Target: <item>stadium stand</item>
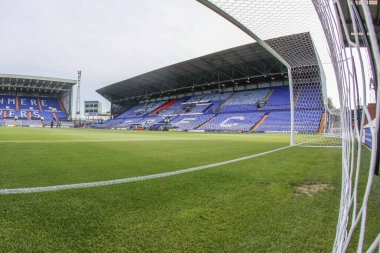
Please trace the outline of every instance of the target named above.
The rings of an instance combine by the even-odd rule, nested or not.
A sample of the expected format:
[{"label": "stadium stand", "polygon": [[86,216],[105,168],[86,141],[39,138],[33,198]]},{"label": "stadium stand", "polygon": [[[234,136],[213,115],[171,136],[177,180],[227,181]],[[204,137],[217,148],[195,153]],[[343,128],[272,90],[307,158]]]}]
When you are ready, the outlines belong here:
[{"label": "stadium stand", "polygon": [[18,110],[27,110],[36,111],[40,110],[38,103],[38,98],[36,97],[18,96],[18,100],[17,98],[18,104]]},{"label": "stadium stand", "polygon": [[229,98],[221,107],[221,111],[225,113],[228,112],[242,112],[255,111],[257,108],[255,103],[260,102],[264,101],[264,100],[267,95],[269,91],[269,89],[257,89],[259,90],[254,90],[238,92],[234,93],[234,95]]},{"label": "stadium stand", "polygon": [[177,114],[176,113],[176,111],[181,109],[182,107],[182,103],[186,102],[186,100],[190,97],[185,97],[180,99],[179,99],[172,105],[159,113],[161,115],[168,116]]},{"label": "stadium stand", "polygon": [[[202,95],[149,103],[145,105],[141,102],[137,105],[126,111],[115,119],[93,126],[97,128],[122,128],[131,129],[134,125],[146,129],[158,129],[157,125],[164,124],[164,116],[173,129],[188,130],[215,131],[264,132],[290,132],[291,125],[290,114],[290,98],[288,86],[278,86],[278,87],[232,92],[220,93],[211,93]],[[303,110],[298,113],[295,119],[296,131],[303,133],[314,133],[318,132],[323,111],[321,101],[316,94],[313,102],[313,107],[306,110],[300,106],[295,110]],[[305,85],[302,89],[296,90],[298,94],[297,98],[301,106],[303,100],[310,100],[310,93],[315,93],[320,94],[320,90],[316,89],[312,86]],[[256,106],[261,102],[263,106]]]},{"label": "stadium stand", "polygon": [[16,98],[17,97],[13,96],[0,95],[0,107],[3,109],[9,109],[16,110]]},{"label": "stadium stand", "polygon": [[160,113],[160,112],[165,110],[170,107],[174,104],[175,104],[177,100],[176,99],[172,99],[174,100],[171,100],[165,103],[161,106],[154,110],[151,114],[153,116],[155,116]]},{"label": "stadium stand", "polygon": [[197,113],[201,113],[207,110],[212,104],[213,103],[207,103],[203,104],[196,104],[195,108],[194,106],[190,113],[197,114]]},{"label": "stadium stand", "polygon": [[282,87],[278,87],[274,89],[268,100],[268,103],[261,109],[266,110],[281,110],[285,109],[286,110],[290,110],[290,100],[289,87],[284,86]]},{"label": "stadium stand", "polygon": [[43,111],[61,111],[61,109],[57,98],[39,97],[39,99],[41,102],[41,106]]},{"label": "stadium stand", "polygon": [[[280,61],[257,43],[252,43],[206,55],[167,66],[100,88],[96,91],[111,103],[111,112],[117,119],[140,118],[135,124],[141,124],[152,120],[152,124],[146,124],[151,130],[154,125],[162,124],[162,117],[166,115],[170,118],[166,125],[176,129],[202,131],[235,131],[258,132],[290,132],[290,114],[291,110],[288,73]],[[322,98],[321,80],[317,78],[293,79],[293,93],[296,131],[304,133],[318,133],[322,128],[325,102]],[[309,33],[302,33],[271,39],[271,43],[280,45],[284,41],[310,41]],[[120,121],[111,120],[98,127],[111,128],[117,128],[121,125]],[[316,53],[309,48],[307,52],[299,51],[300,55],[308,54],[310,62],[317,62]],[[301,66],[297,71],[301,72],[308,71],[318,73],[319,68],[316,64],[313,70]],[[150,117],[160,117],[156,121]],[[187,119],[192,119],[187,122],[180,122]],[[302,50],[301,46],[295,50]]]},{"label": "stadium stand", "polygon": [[139,104],[126,111],[117,117],[119,119],[124,119],[130,117],[135,117],[140,115],[140,113],[139,113],[144,106],[143,104]]},{"label": "stadium stand", "polygon": [[290,132],[291,128],[291,121],[290,112],[289,110],[287,111],[277,111],[269,112],[267,117],[256,130],[257,131],[262,132],[260,131],[267,132]]},{"label": "stadium stand", "polygon": [[206,114],[204,115],[181,115],[176,118],[170,122],[173,127],[176,128],[183,130],[191,130],[195,129],[207,121],[211,119],[214,115],[212,114]]},{"label": "stadium stand", "polygon": [[117,117],[117,118],[122,119],[128,118],[141,117],[153,112],[155,110],[160,107],[165,103],[168,101],[159,101],[161,102],[157,102],[147,103],[148,104],[141,103],[135,106]]},{"label": "stadium stand", "polygon": [[322,111],[320,110],[306,110],[308,111],[303,111],[297,112],[297,116],[295,118],[295,131],[299,132],[300,133],[317,133],[319,129],[321,117],[322,117]]},{"label": "stadium stand", "polygon": [[[5,95],[0,95],[0,119],[5,119],[6,121],[1,125],[13,125],[13,119],[18,119],[15,125],[32,126],[41,126],[41,118],[43,118],[45,123],[49,123],[52,121],[67,121],[68,117],[67,113],[62,111],[63,106],[59,102],[58,98],[54,97],[45,97],[27,96]],[[71,126],[74,124],[70,123],[71,124],[64,124]]]},{"label": "stadium stand", "polygon": [[253,126],[266,114],[262,112],[250,112],[248,113],[230,113],[220,114],[204,125],[198,128],[202,130],[221,131],[250,131]]},{"label": "stadium stand", "polygon": [[147,117],[140,119],[142,120],[140,120],[136,122],[142,124],[142,126],[147,127],[148,127],[148,128],[154,124],[162,122],[162,117],[158,117],[150,116],[152,117]]},{"label": "stadium stand", "polygon": [[297,98],[296,104],[296,108],[305,109],[310,109],[310,108],[323,110],[322,95],[322,94],[319,86],[313,83],[302,86],[298,90],[296,87],[295,91],[297,95],[296,100]]}]

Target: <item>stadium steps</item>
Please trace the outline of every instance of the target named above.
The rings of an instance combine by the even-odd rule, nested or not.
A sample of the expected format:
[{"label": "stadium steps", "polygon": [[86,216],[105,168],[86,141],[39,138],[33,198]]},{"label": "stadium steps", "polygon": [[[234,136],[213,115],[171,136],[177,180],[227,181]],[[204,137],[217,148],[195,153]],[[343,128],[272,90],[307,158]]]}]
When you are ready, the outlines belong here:
[{"label": "stadium steps", "polygon": [[66,112],[63,104],[61,100],[60,99],[56,99],[58,100],[61,111],[65,113]]},{"label": "stadium steps", "polygon": [[295,102],[294,104],[297,105],[297,103],[301,95],[302,90],[302,86],[301,85],[297,91]]},{"label": "stadium steps", "polygon": [[[211,103],[206,107],[201,110],[203,111],[199,111],[195,113],[203,113],[209,109],[212,105],[212,103]],[[193,108],[192,109],[189,113],[191,114],[194,109],[196,109],[197,106],[196,106]]]},{"label": "stadium steps", "polygon": [[19,110],[19,102],[17,94],[16,97],[16,110]]},{"label": "stadium steps", "polygon": [[55,120],[55,121],[59,121],[58,120],[57,116],[55,112],[52,113]]},{"label": "stadium steps", "polygon": [[274,92],[274,89],[271,89],[266,96],[265,95],[264,101],[268,101],[270,97],[271,97]]},{"label": "stadium steps", "polygon": [[269,98],[271,97],[274,92],[274,89],[271,89],[265,97],[263,101],[264,101],[264,106],[259,108],[258,106],[257,110],[260,111],[264,109],[262,108],[265,108],[268,103]]},{"label": "stadium steps", "polygon": [[209,106],[207,106],[204,110],[203,108],[202,113],[206,112],[208,109],[212,107],[212,103],[210,103]]},{"label": "stadium steps", "polygon": [[325,118],[326,117],[325,112],[322,112],[321,118],[320,122],[319,129],[318,133],[323,133],[324,128]]},{"label": "stadium steps", "polygon": [[[177,114],[182,115],[188,113],[184,108],[185,107],[181,107],[175,111],[174,114]],[[193,108],[190,109],[193,110]],[[195,108],[195,105],[194,106]]]},{"label": "stadium steps", "polygon": [[220,113],[222,106],[223,108],[224,104],[228,102],[228,100],[229,100],[237,93],[233,93],[232,91],[232,93],[223,103],[218,106],[216,111],[219,111]]},{"label": "stadium steps", "polygon": [[251,131],[255,131],[264,121],[268,116],[268,114],[266,114],[252,127]]},{"label": "stadium steps", "polygon": [[38,105],[41,112],[43,111],[40,97],[38,97]]},{"label": "stadium steps", "polygon": [[176,99],[172,99],[174,100],[171,100],[161,106],[154,110],[151,114],[153,116],[155,116],[160,112],[166,109],[167,109],[175,103],[178,101]]},{"label": "stadium steps", "polygon": [[218,116],[216,115],[214,115],[214,116],[210,118],[210,119],[205,122],[201,124],[197,127],[194,129],[198,129],[205,125],[211,121],[216,117]]}]

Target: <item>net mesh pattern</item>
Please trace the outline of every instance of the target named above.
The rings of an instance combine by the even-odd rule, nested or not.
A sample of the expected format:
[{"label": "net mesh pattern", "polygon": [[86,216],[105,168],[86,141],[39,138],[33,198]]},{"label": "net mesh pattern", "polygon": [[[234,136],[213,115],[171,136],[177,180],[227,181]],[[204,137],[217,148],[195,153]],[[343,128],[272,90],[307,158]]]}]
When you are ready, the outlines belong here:
[{"label": "net mesh pattern", "polygon": [[[378,59],[379,50],[376,41],[372,41],[372,45],[369,44],[363,22],[359,14],[359,8],[363,8],[364,15],[371,20],[371,15],[364,9],[368,7],[364,1],[362,7],[358,6],[352,1],[313,0],[314,5],[323,26],[328,43],[332,61],[337,79],[340,98],[342,133],[342,184],[340,209],[333,252],[345,252],[356,247],[357,252],[361,252],[365,249],[369,252],[374,252],[380,243],[380,235],[368,239],[365,247],[366,231],[366,219],[368,208],[368,202],[372,187],[376,162],[378,119],[372,118],[367,107],[367,92],[375,93],[373,89],[369,89],[369,84],[374,82],[375,75],[379,76],[379,69],[374,68],[372,55],[376,54]],[[365,135],[366,129],[370,131],[372,138],[370,165],[365,166],[366,151],[360,143]],[[348,33],[348,20],[342,11],[342,7],[347,7],[354,27],[353,33]],[[377,101],[376,117],[379,111],[379,101]],[[366,128],[365,123],[366,117],[369,122]],[[361,179],[367,185],[360,185]],[[375,35],[369,31],[370,37]],[[359,241],[355,246],[353,241]],[[367,28],[372,25],[367,23]],[[360,191],[360,187],[366,190]],[[369,63],[366,67],[365,61]]]},{"label": "net mesh pattern", "polygon": [[[358,252],[374,252],[379,249],[380,234],[366,239],[366,218],[369,198],[373,183],[377,155],[377,134],[379,130],[379,121],[372,117],[367,108],[367,92],[369,83],[375,84],[380,78],[380,60],[379,49],[375,39],[376,35],[372,25],[372,18],[366,1],[361,1],[363,19],[358,13],[356,2],[348,0],[241,0],[197,0],[204,3],[218,13],[237,25],[246,32],[251,32],[262,45],[280,56],[288,64],[293,92],[294,125],[295,143],[302,143],[314,146],[325,146],[338,145],[342,147],[342,184],[339,214],[333,252],[343,252],[354,249]],[[327,54],[334,67],[339,93],[339,109],[327,108],[325,77],[318,55],[313,49],[326,41],[329,49]],[[371,152],[369,166],[363,166],[364,155],[363,138],[367,137],[365,130],[371,131],[369,135]],[[342,4],[347,5],[351,17],[354,34],[347,32],[347,22],[342,11]],[[285,36],[302,33],[304,37],[299,41],[291,41]],[[315,122],[316,131],[310,131],[310,127],[305,125],[309,122],[316,121],[321,113],[319,126]],[[376,117],[380,112],[380,100],[378,95],[376,109]],[[277,41],[272,38],[284,36]],[[369,30],[364,30],[363,22]],[[309,31],[312,39],[306,35]],[[371,40],[368,43],[367,32]],[[360,180],[366,185],[359,185]],[[366,126],[365,119],[369,122]]]},{"label": "net mesh pattern", "polygon": [[292,108],[293,114],[292,144],[311,146],[341,146],[340,132],[335,129],[334,134],[331,134],[331,129],[328,129],[329,111],[327,105],[326,88],[325,86],[326,82],[322,67],[314,43],[325,44],[324,36],[320,36],[323,32],[321,25],[316,23],[318,18],[311,1],[299,0],[290,1],[284,0],[253,1],[243,0],[236,1],[230,0],[210,0],[209,2],[221,10],[260,38],[270,48],[286,62],[290,71],[289,75],[291,83]]},{"label": "net mesh pattern", "polygon": [[327,103],[326,93],[323,91],[325,83],[323,79],[324,75],[323,71],[318,60],[318,56],[315,50],[313,42],[309,32],[303,33],[265,40],[265,43],[277,53],[290,65],[291,69],[294,109],[294,143],[299,145],[316,146],[341,146],[340,132],[335,124],[335,130],[333,135],[328,123],[329,118],[329,110]]}]

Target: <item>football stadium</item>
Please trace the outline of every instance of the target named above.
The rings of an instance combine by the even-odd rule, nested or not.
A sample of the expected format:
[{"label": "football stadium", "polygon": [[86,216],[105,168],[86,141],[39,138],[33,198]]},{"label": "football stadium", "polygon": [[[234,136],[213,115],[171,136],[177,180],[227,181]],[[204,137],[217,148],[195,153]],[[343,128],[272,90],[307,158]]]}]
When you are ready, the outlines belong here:
[{"label": "football stadium", "polygon": [[[78,79],[15,74],[0,74],[0,252],[340,252],[380,252],[380,180],[379,173],[380,101],[378,81],[380,77],[380,53],[379,49],[380,13],[379,1],[325,0],[266,1],[250,0],[199,0],[194,2],[211,14],[222,18],[241,32],[249,36],[252,42],[175,62],[113,82],[104,81],[94,92],[110,105],[110,120],[91,120],[81,114],[81,101],[86,94],[81,90],[82,72],[78,71]],[[330,97],[332,86],[337,88],[336,101]]]}]

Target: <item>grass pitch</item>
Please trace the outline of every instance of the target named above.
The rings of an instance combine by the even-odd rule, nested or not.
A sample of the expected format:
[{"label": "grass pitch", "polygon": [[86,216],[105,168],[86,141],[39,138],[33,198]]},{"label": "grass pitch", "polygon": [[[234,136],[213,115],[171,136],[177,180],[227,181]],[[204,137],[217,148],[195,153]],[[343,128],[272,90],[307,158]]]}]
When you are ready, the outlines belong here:
[{"label": "grass pitch", "polygon": [[[337,219],[340,194],[341,150],[337,149],[294,147],[263,156],[231,164],[175,176],[103,187],[17,195],[0,195],[0,252],[330,252],[332,247]],[[224,161],[288,146],[289,136],[283,135],[135,132],[75,129],[44,129],[0,128],[0,188],[34,187],[109,180],[167,172]],[[379,177],[376,177],[368,217],[368,241],[373,240],[380,227]],[[328,190],[321,191],[310,196],[296,193],[296,186],[323,182],[333,187]]]}]

